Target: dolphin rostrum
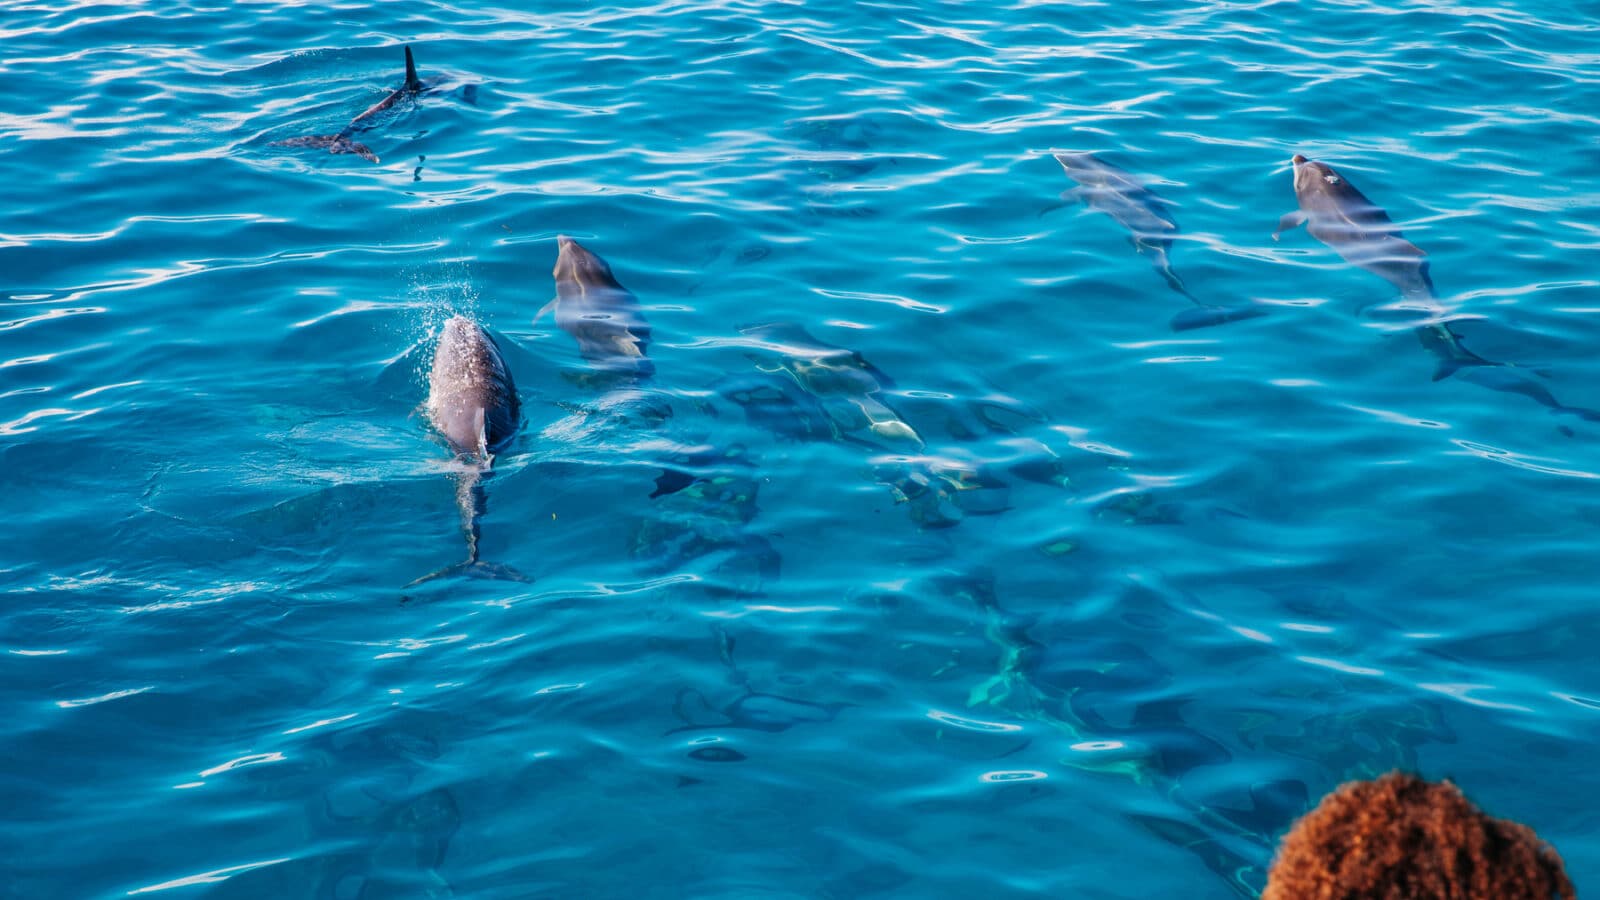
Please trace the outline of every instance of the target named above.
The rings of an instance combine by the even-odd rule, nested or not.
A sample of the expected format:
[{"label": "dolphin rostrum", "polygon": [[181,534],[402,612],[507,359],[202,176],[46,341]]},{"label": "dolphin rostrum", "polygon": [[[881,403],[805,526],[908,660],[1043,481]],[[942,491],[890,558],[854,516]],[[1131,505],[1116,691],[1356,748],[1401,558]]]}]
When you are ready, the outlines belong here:
[{"label": "dolphin rostrum", "polygon": [[1265,314],[1262,310],[1250,307],[1229,307],[1206,304],[1191,294],[1171,266],[1170,253],[1173,238],[1181,230],[1167,207],[1173,205],[1135,178],[1131,173],[1101,160],[1090,153],[1056,153],[1055,158],[1078,186],[1062,194],[1064,202],[1083,201],[1088,207],[1104,212],[1129,231],[1137,252],[1149,255],[1154,267],[1171,289],[1194,303],[1199,308],[1181,313],[1170,322],[1173,330],[1183,330],[1251,318]]},{"label": "dolphin rostrum", "polygon": [[338,134],[305,136],[273,142],[277,146],[326,148],[332,154],[350,153],[358,155],[374,163],[380,162],[378,156],[366,145],[354,140],[353,136],[372,127],[374,117],[379,113],[389,109],[402,99],[415,96],[427,88],[418,77],[410,47],[406,45],[404,49],[406,66],[405,81],[403,85],[355,117]]},{"label": "dolphin rostrum", "polygon": [[526,577],[507,566],[485,563],[479,557],[480,519],[486,509],[483,482],[489,477],[495,452],[508,445],[520,427],[520,404],[512,376],[496,343],[486,330],[470,319],[456,314],[445,323],[438,340],[429,377],[429,393],[425,407],[430,422],[453,452],[461,466],[457,484],[457,503],[468,548],[467,560],[412,581],[412,585],[447,575],[462,573],[476,576],[528,581]]},{"label": "dolphin rostrum", "polygon": [[636,297],[616,280],[607,262],[569,237],[562,235],[558,237],[558,258],[553,271],[557,292],[557,297],[539,311],[535,318],[553,310],[557,326],[574,338],[584,359],[597,369],[642,380],[653,375],[654,367],[647,354],[651,331]]}]

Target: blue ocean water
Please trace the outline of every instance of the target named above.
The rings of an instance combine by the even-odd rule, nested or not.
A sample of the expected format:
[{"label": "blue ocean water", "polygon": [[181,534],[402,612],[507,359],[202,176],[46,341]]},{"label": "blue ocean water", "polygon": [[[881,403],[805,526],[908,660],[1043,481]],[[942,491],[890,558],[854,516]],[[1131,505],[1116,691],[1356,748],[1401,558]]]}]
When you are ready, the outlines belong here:
[{"label": "blue ocean water", "polygon": [[[0,490],[9,524],[0,554],[1,897],[1253,897],[1288,824],[1339,782],[1400,767],[1454,779],[1491,813],[1528,822],[1560,850],[1578,887],[1594,883],[1600,681],[1592,661],[1600,424],[1551,407],[1598,408],[1600,24],[1579,2],[823,3],[540,4],[538,11],[425,3],[9,3],[0,17],[0,142],[9,198],[0,221]],[[523,429],[485,484],[482,554],[535,580],[415,579],[463,557],[451,458],[421,412],[432,336],[458,312],[496,333],[521,392]],[[1441,304],[1473,353],[1501,363],[1439,380],[1392,287],[1299,230],[1269,238],[1295,200],[1287,159],[1297,152],[1333,165],[1428,251]],[[559,233],[605,257],[652,325],[655,377],[627,391],[594,371],[547,314]],[[1051,152],[1091,152],[1159,193],[1180,225],[1169,261],[1202,303],[1261,306],[1266,316],[1179,332],[1168,323],[1189,307],[1111,215],[1057,197],[1073,186]],[[381,161],[276,142],[337,131],[402,83],[405,44],[430,89],[375,116],[359,137]]]}]

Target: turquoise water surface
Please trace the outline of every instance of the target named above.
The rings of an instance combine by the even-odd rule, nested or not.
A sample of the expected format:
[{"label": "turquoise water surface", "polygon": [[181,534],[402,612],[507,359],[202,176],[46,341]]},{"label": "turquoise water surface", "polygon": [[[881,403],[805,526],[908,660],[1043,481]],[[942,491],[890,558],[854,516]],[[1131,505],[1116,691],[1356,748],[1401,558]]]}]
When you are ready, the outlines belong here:
[{"label": "turquoise water surface", "polygon": [[[1580,889],[1600,871],[1595,527],[1600,523],[1600,364],[1591,349],[1600,334],[1600,18],[1581,2],[920,3],[678,2],[628,8],[557,0],[530,11],[436,3],[23,3],[0,9],[0,147],[9,186],[0,231],[0,489],[9,523],[0,554],[1,898],[1254,897],[1288,824],[1339,782],[1400,767],[1454,780],[1491,813],[1528,822],[1559,849]],[[519,387],[523,424],[486,483],[481,554],[532,579],[418,578],[462,559],[453,459],[422,413],[433,335],[458,312],[495,333]],[[1270,236],[1294,203],[1292,153],[1331,163],[1429,252],[1440,308],[1472,352],[1496,363],[1441,379],[1395,289],[1300,230]],[[561,233],[605,257],[649,319],[654,377],[633,385],[595,370],[543,308]],[[1191,307],[1111,215],[1058,197],[1073,185],[1051,153],[1089,153],[1136,176],[1181,225],[1169,261],[1197,301],[1267,314],[1203,329],[1173,330]],[[335,133],[402,83],[405,44],[430,88],[366,119],[358,137],[380,161],[279,141]]]}]

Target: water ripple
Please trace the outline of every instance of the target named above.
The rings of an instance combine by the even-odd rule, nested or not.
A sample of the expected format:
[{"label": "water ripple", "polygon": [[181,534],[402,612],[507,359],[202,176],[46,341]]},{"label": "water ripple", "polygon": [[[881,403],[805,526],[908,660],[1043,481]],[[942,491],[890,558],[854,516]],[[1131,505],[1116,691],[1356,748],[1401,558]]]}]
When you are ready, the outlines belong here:
[{"label": "water ripple", "polygon": [[[1365,0],[962,5],[665,0],[635,7],[562,1],[535,8],[263,2],[239,9],[177,0],[164,5],[15,3],[0,23],[10,204],[0,231],[0,490],[11,505],[1,629],[18,823],[0,831],[35,850],[7,876],[17,896],[124,895],[209,886],[230,896],[627,896],[652,883],[692,896],[1041,895],[1255,895],[1287,823],[1336,782],[1395,767],[1454,777],[1471,793],[1514,789],[1525,817],[1583,874],[1600,866],[1583,836],[1594,789],[1591,589],[1597,460],[1594,253],[1600,246],[1594,17],[1581,4],[1380,4]],[[460,312],[490,327],[520,388],[522,429],[482,483],[481,556],[537,578],[410,580],[465,553],[454,461],[419,414],[439,323]],[[1335,165],[1428,253],[1438,304],[1422,310],[1303,231],[1270,237],[1294,201],[1288,158],[1297,152]],[[649,320],[654,378],[629,390],[596,372],[546,305],[561,234],[598,249]],[[1112,216],[1076,203],[1052,152],[1089,153],[1133,174],[1182,226],[1159,251]],[[430,88],[363,121],[359,137],[383,162],[278,141],[337,132],[400,85],[404,45]],[[1440,379],[1422,326],[1448,322],[1481,365]],[[1178,334],[1171,327],[1234,306],[1264,315]],[[1058,825],[1088,822],[1063,854]]]}]

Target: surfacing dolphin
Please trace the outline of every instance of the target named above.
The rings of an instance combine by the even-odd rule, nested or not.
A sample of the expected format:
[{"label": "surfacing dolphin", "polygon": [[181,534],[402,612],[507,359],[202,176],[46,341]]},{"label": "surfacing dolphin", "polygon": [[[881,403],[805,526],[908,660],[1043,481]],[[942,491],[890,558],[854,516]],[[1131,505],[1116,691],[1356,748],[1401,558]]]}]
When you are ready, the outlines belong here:
[{"label": "surfacing dolphin", "polygon": [[[654,430],[671,417],[671,408],[660,395],[641,387],[656,371],[647,353],[652,331],[634,294],[619,283],[607,261],[564,234],[558,237],[558,258],[553,271],[558,295],[535,315],[535,321],[552,310],[558,327],[575,339],[582,357],[596,370],[594,379],[580,375],[580,380],[601,385],[608,390],[596,406],[611,423],[627,425],[630,430]],[[658,480],[652,498],[682,490],[697,479],[693,474],[668,466]]]},{"label": "surfacing dolphin", "polygon": [[304,136],[273,142],[274,146],[323,148],[334,154],[356,154],[373,163],[379,162],[379,157],[366,145],[354,140],[353,136],[372,127],[374,116],[389,109],[402,99],[414,96],[427,89],[425,84],[418,78],[410,46],[404,49],[406,66],[405,82],[402,86],[352,119],[348,125],[337,134]]},{"label": "surfacing dolphin", "polygon": [[1282,233],[1304,224],[1313,237],[1333,249],[1347,261],[1376,274],[1398,287],[1408,300],[1433,300],[1434,294],[1426,253],[1405,238],[1386,212],[1371,201],[1332,167],[1295,153],[1292,159],[1294,188],[1299,209],[1281,217],[1273,236],[1276,241]]},{"label": "surfacing dolphin", "polygon": [[1304,223],[1312,236],[1338,253],[1345,260],[1387,280],[1429,317],[1413,330],[1423,347],[1438,360],[1433,378],[1436,382],[1461,370],[1461,378],[1489,389],[1526,396],[1555,412],[1576,415],[1588,421],[1600,421],[1600,411],[1564,405],[1524,367],[1488,360],[1469,350],[1443,317],[1445,311],[1437,302],[1426,252],[1405,238],[1383,208],[1377,206],[1333,167],[1296,153],[1292,158],[1294,189],[1299,209],[1281,217],[1272,239]]},{"label": "surfacing dolphin", "polygon": [[467,560],[415,579],[409,586],[448,575],[458,574],[523,581],[531,580],[508,566],[486,563],[479,558],[480,519],[485,510],[484,481],[489,477],[495,453],[510,443],[520,427],[520,405],[512,376],[496,343],[486,330],[472,320],[457,314],[444,324],[433,356],[426,409],[429,421],[454,453],[461,467],[457,483],[457,503],[468,548]]},{"label": "surfacing dolphin", "polygon": [[1054,157],[1078,186],[1062,193],[1062,201],[1069,203],[1079,201],[1110,216],[1127,230],[1137,251],[1150,256],[1154,267],[1171,289],[1194,303],[1197,308],[1179,313],[1170,323],[1173,330],[1185,330],[1257,317],[1265,313],[1254,307],[1229,307],[1206,304],[1190,293],[1171,266],[1170,251],[1174,236],[1181,230],[1167,207],[1173,205],[1139,181],[1129,172],[1100,160],[1090,153],[1056,153]]},{"label": "surfacing dolphin", "polygon": [[[1423,304],[1430,312],[1438,312],[1426,253],[1404,237],[1383,208],[1376,205],[1332,167],[1297,154],[1292,157],[1294,189],[1299,209],[1282,216],[1272,238],[1277,241],[1282,233],[1304,224],[1312,236],[1335,251],[1348,262],[1378,275],[1400,289],[1405,299]],[[1443,379],[1463,367],[1500,365],[1470,352],[1446,322],[1430,322],[1415,329],[1420,341],[1439,361],[1433,380]]]},{"label": "surfacing dolphin", "polygon": [[643,380],[653,375],[654,367],[647,354],[651,331],[636,297],[618,282],[607,262],[568,236],[558,236],[558,258],[553,271],[558,295],[535,316],[536,320],[547,311],[554,311],[556,325],[574,338],[584,359],[598,370]]}]

